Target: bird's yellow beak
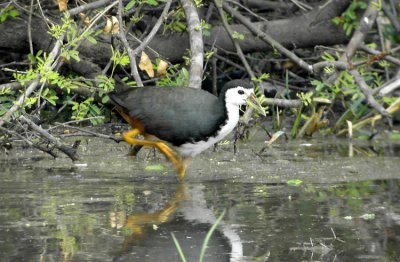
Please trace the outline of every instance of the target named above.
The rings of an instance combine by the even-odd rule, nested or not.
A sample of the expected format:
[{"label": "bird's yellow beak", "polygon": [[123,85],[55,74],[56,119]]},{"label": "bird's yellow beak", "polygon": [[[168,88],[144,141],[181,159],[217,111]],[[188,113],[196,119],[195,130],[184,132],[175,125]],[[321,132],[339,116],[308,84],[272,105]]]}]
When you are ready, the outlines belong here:
[{"label": "bird's yellow beak", "polygon": [[247,100],[247,104],[257,111],[259,113],[264,116],[266,116],[265,110],[264,109],[261,104],[259,100],[254,93],[252,93]]}]

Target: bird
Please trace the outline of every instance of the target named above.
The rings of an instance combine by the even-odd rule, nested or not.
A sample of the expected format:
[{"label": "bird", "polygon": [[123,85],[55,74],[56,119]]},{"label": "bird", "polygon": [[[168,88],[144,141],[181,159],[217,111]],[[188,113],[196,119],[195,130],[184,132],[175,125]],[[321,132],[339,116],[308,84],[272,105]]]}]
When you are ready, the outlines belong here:
[{"label": "bird", "polygon": [[[133,129],[122,134],[123,140],[132,145],[148,146],[157,148],[171,162],[175,165],[180,181],[185,177],[187,166],[192,158],[227,136],[236,126],[239,120],[239,110],[241,105],[245,105],[248,99],[252,100],[253,104],[258,105],[257,109],[265,116],[265,113],[255,95],[253,87],[249,81],[238,79],[227,82],[222,88],[218,97],[204,90],[187,87],[165,86],[160,87],[150,86],[130,88],[121,92],[115,91],[108,93],[109,98],[116,106],[116,110],[130,125]],[[143,135],[143,140],[135,137],[139,135]]]}]

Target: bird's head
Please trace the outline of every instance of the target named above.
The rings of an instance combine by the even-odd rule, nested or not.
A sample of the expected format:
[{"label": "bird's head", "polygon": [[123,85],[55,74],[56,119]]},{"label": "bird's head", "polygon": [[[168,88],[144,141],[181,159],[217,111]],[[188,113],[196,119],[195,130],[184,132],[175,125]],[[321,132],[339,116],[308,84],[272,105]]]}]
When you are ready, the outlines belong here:
[{"label": "bird's head", "polygon": [[225,102],[237,106],[244,105],[251,102],[253,108],[255,108],[260,113],[265,116],[265,112],[256,96],[255,97],[254,89],[250,82],[243,80],[234,80],[227,82],[224,86],[221,91],[221,95],[224,98]]}]

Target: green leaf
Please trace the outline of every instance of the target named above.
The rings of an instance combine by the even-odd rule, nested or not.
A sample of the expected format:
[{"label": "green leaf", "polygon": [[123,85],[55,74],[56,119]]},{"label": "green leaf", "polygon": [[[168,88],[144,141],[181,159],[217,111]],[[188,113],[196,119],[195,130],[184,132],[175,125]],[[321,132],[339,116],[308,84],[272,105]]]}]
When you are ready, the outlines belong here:
[{"label": "green leaf", "polygon": [[19,15],[19,12],[16,10],[12,10],[8,13],[10,14],[8,15],[14,18]]},{"label": "green leaf", "polygon": [[288,180],[287,183],[288,185],[293,186],[298,186],[302,184],[303,182],[302,180],[296,179],[290,179],[292,180]]},{"label": "green leaf", "polygon": [[97,43],[97,41],[94,37],[90,36],[87,36],[86,38],[90,43],[95,44]]},{"label": "green leaf", "polygon": [[180,256],[182,262],[186,262],[187,261],[184,254],[182,249],[180,245],[173,232],[171,232],[171,235],[173,239],[175,245],[177,249],[178,253]]},{"label": "green leaf", "polygon": [[161,171],[165,168],[161,165],[157,164],[158,165],[149,165],[145,167],[145,170],[148,171]]},{"label": "green leaf", "polygon": [[80,62],[79,53],[79,51],[75,50],[71,50],[67,53],[71,56],[70,57],[74,59],[75,61]]},{"label": "green leaf", "polygon": [[232,34],[232,36],[234,39],[243,40],[244,40],[244,36],[243,34],[236,31],[235,30]]},{"label": "green leaf", "polygon": [[158,4],[157,0],[146,0],[146,3],[152,6],[157,6]]},{"label": "green leaf", "polygon": [[125,10],[128,11],[133,8],[134,5],[136,4],[137,0],[132,0],[125,6]]},{"label": "green leaf", "polygon": [[105,104],[111,99],[108,98],[110,97],[106,95],[106,97],[105,95],[102,99],[102,103]]}]

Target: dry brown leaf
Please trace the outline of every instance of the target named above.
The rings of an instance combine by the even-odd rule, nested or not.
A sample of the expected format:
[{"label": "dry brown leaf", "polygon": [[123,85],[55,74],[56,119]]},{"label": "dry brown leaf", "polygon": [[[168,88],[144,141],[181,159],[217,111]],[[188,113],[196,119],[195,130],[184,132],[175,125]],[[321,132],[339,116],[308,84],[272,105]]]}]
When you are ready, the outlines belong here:
[{"label": "dry brown leaf", "polygon": [[57,0],[57,3],[59,7],[59,11],[62,12],[67,11],[68,9],[67,5],[68,1],[69,0]]},{"label": "dry brown leaf", "polygon": [[88,16],[85,16],[87,15],[83,13],[79,13],[79,16],[87,28],[90,24],[90,20]]},{"label": "dry brown leaf", "polygon": [[166,61],[162,60],[160,60],[159,64],[158,62],[157,71],[157,76],[160,78],[164,77],[167,73],[168,63]]},{"label": "dry brown leaf", "polygon": [[147,73],[149,77],[153,78],[154,76],[154,72],[152,63],[148,55],[144,52],[142,52],[140,61],[139,66],[139,68]]},{"label": "dry brown leaf", "polygon": [[103,29],[103,32],[107,34],[112,33],[110,34],[115,34],[119,33],[120,28],[119,25],[118,19],[114,16],[112,16],[111,19],[107,17],[106,20],[106,25]]},{"label": "dry brown leaf", "polygon": [[107,16],[106,21],[106,25],[103,29],[103,32],[107,34],[111,32],[112,27],[112,23],[111,18],[110,20]]},{"label": "dry brown leaf", "polygon": [[114,34],[118,34],[120,29],[119,23],[117,18],[114,16],[111,17],[112,23],[112,28],[111,33]]}]

